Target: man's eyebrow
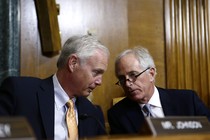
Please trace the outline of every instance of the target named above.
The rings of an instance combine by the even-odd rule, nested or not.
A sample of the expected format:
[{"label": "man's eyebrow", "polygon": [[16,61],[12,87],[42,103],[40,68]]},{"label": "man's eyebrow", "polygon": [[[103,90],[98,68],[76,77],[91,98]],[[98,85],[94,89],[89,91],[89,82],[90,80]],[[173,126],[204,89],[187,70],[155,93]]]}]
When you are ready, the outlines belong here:
[{"label": "man's eyebrow", "polygon": [[95,69],[94,71],[98,73],[104,73],[104,70],[102,69]]},{"label": "man's eyebrow", "polygon": [[[129,71],[131,72],[127,72],[126,75],[140,73],[137,71]],[[126,76],[124,75],[117,75],[120,76]]]},{"label": "man's eyebrow", "polygon": [[128,72],[128,74],[139,73],[138,71],[133,71],[135,70]]}]

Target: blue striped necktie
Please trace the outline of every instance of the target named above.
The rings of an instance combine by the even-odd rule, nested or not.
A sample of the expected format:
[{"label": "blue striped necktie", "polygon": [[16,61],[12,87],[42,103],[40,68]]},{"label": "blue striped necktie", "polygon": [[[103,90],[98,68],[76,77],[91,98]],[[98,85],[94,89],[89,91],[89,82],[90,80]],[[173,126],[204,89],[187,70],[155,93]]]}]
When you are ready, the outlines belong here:
[{"label": "blue striped necktie", "polygon": [[145,104],[142,109],[143,109],[143,110],[147,117],[152,117],[151,108],[150,110],[150,105],[149,104]]}]

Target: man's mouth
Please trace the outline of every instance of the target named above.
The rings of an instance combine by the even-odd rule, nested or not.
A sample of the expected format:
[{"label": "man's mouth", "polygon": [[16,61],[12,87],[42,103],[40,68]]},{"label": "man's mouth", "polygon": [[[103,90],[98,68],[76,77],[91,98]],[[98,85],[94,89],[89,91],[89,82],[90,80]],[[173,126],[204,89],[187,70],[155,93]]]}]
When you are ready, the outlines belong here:
[{"label": "man's mouth", "polygon": [[136,90],[129,90],[129,94],[133,95],[136,94]]},{"label": "man's mouth", "polygon": [[94,89],[95,88],[88,88],[88,92],[91,93]]}]

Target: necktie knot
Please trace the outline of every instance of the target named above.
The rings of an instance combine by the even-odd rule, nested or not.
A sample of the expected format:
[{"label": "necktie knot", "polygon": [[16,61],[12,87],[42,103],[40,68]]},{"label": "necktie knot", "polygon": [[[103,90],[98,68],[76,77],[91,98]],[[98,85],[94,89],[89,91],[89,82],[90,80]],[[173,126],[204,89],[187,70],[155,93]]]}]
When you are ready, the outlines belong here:
[{"label": "necktie knot", "polygon": [[151,117],[152,116],[150,106],[149,104],[145,104],[142,109],[146,115],[147,117]]},{"label": "necktie knot", "polygon": [[73,106],[73,101],[70,99],[66,104],[66,105],[68,108],[72,108]]}]

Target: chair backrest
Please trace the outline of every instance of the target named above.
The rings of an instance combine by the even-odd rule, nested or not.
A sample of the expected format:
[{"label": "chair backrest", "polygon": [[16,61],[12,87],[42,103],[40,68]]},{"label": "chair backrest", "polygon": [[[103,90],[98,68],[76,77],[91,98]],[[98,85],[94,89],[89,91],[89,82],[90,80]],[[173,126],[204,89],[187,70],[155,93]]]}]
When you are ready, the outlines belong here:
[{"label": "chair backrest", "polygon": [[125,98],[126,97],[115,97],[117,98],[113,98],[113,102],[112,105],[114,105],[121,100]]}]

